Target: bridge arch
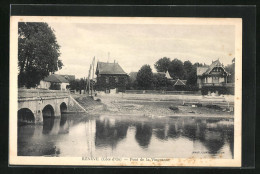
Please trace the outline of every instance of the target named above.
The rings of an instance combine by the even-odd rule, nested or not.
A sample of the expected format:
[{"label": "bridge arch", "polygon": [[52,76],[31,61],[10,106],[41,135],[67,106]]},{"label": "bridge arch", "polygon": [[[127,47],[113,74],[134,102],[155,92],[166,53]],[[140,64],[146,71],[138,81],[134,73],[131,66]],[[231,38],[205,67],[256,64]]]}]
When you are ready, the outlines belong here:
[{"label": "bridge arch", "polygon": [[35,123],[35,117],[33,113],[30,109],[26,108],[20,108],[22,109],[18,110],[18,124],[21,123]]},{"label": "bridge arch", "polygon": [[67,104],[64,102],[63,101],[60,105],[60,110],[61,114],[67,111]]},{"label": "bridge arch", "polygon": [[54,117],[54,115],[55,117],[54,112],[55,114],[53,106],[49,104],[45,106],[42,111],[42,116],[45,117]]}]

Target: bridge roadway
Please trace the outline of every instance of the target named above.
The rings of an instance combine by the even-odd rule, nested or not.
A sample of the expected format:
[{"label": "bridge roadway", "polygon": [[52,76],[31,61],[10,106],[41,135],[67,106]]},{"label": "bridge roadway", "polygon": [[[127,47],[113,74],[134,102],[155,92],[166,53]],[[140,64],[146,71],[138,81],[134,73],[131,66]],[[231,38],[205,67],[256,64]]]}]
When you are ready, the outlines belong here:
[{"label": "bridge roadway", "polygon": [[29,123],[39,123],[43,122],[43,118],[46,117],[60,117],[63,113],[67,111],[69,104],[70,99],[70,95],[68,91],[50,90],[28,89],[18,89],[18,122]]}]

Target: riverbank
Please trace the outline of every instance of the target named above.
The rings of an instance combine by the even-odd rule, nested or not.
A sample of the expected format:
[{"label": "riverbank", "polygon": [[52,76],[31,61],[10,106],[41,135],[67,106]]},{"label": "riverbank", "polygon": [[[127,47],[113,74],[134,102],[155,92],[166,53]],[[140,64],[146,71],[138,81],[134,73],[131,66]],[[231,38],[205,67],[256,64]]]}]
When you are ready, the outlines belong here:
[{"label": "riverbank", "polygon": [[[84,95],[73,95],[73,97],[81,106],[85,108],[88,114],[95,115],[111,115],[134,116],[161,117],[202,117],[227,118],[233,118],[234,114],[233,110],[230,110],[227,106],[232,104],[232,96],[212,97],[207,96],[181,95],[160,95],[138,94],[117,94],[113,95],[109,94],[99,94],[93,99]],[[217,103],[218,105],[213,104]]]}]

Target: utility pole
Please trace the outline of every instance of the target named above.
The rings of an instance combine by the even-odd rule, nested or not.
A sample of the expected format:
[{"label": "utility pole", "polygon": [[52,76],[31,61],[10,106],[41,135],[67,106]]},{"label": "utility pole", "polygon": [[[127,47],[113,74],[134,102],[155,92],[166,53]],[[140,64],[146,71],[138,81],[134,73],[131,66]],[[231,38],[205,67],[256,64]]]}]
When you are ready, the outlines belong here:
[{"label": "utility pole", "polygon": [[88,93],[89,95],[90,85],[90,76],[92,64],[90,64],[90,67],[88,77],[87,87],[88,89]]}]

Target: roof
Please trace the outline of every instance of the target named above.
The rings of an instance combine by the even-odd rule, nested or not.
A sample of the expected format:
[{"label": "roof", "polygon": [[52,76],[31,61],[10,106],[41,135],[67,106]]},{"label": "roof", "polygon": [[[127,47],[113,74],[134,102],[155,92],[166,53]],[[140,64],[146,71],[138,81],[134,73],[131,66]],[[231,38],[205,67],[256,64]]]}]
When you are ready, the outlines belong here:
[{"label": "roof", "polygon": [[204,72],[205,73],[207,71],[208,67],[197,67],[197,76],[202,76]]},{"label": "roof", "polygon": [[43,79],[43,81],[51,82],[58,83],[68,83],[70,82],[63,77],[63,76],[56,74],[52,74],[48,76]]},{"label": "roof", "polygon": [[205,74],[209,74],[212,70],[214,67],[222,67],[223,69],[223,67],[219,60],[217,60],[213,62],[212,63],[208,68],[205,73]]},{"label": "roof", "polygon": [[177,80],[174,85],[175,86],[185,86],[187,81],[188,80],[183,80],[177,79]]},{"label": "roof", "polygon": [[165,74],[166,74],[166,78],[168,79],[172,79],[171,75],[169,74],[168,69]]},{"label": "roof", "polygon": [[122,68],[118,63],[112,63],[98,62],[97,64],[96,73],[96,75],[98,71],[99,74],[112,74],[116,75],[114,74],[126,75],[125,71]]},{"label": "roof", "polygon": [[65,78],[66,80],[70,81],[75,80],[75,75],[59,75]]},{"label": "roof", "polygon": [[223,65],[221,64],[219,60],[215,60],[217,61],[213,61],[211,65],[207,67],[205,66],[201,67],[197,67],[197,76],[207,75],[211,72],[213,68],[218,67],[224,68],[222,69],[228,74],[229,74],[225,69]]}]

